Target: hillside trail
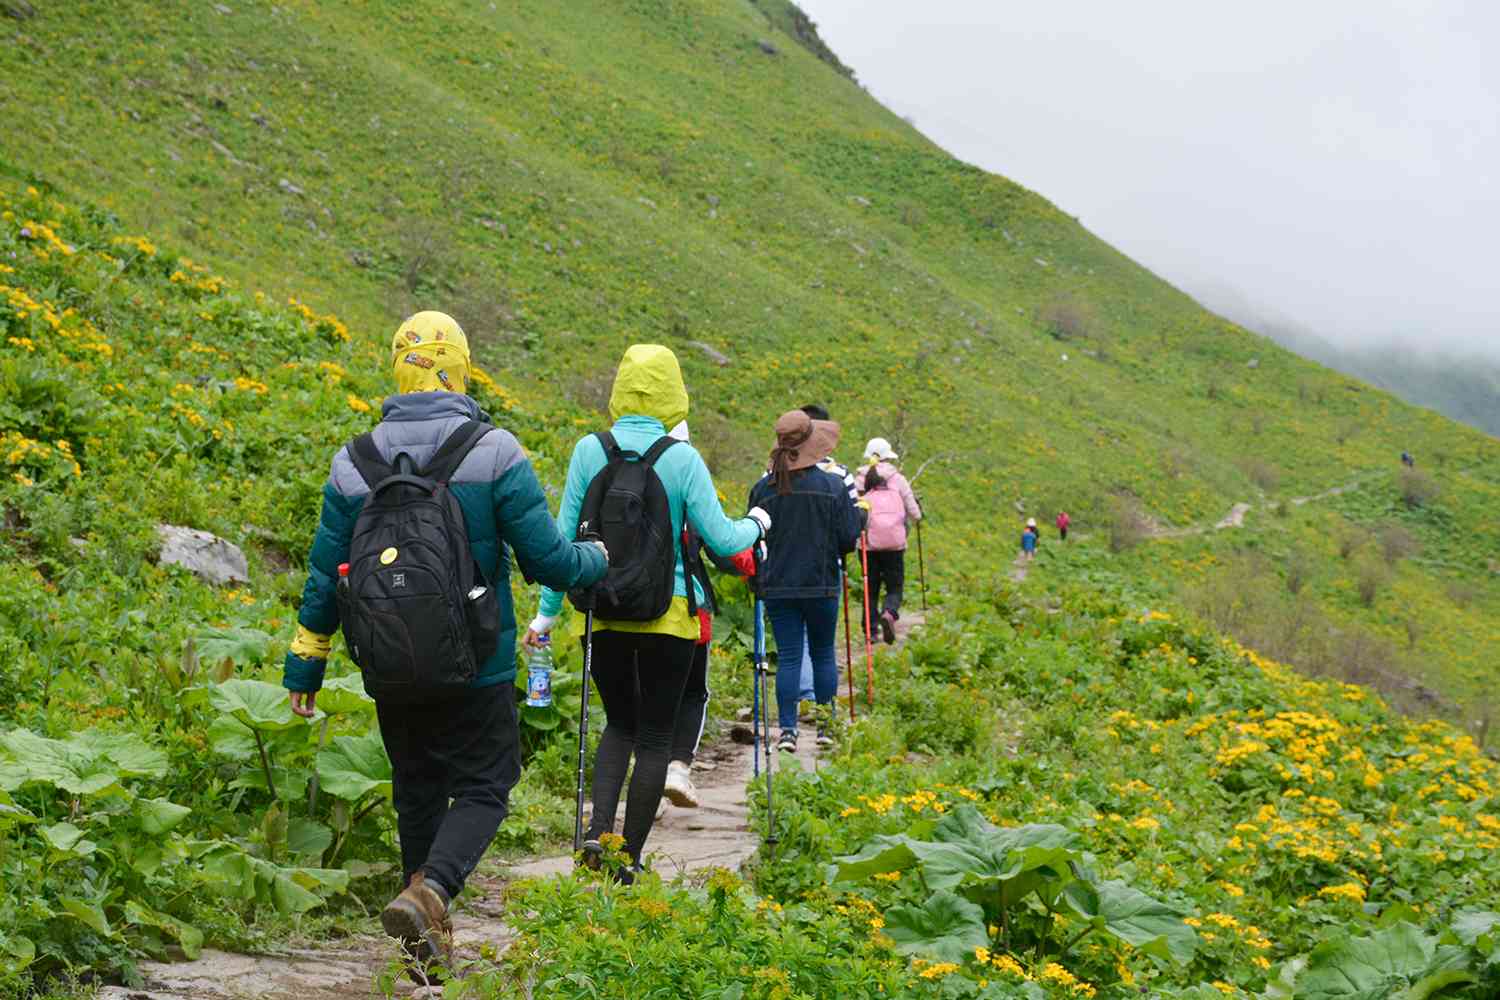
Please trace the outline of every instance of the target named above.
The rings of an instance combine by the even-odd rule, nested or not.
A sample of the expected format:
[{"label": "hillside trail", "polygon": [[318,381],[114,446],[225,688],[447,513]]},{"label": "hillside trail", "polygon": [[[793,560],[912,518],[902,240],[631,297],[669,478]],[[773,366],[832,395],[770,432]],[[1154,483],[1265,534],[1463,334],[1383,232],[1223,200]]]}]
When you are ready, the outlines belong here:
[{"label": "hillside trail", "polygon": [[[375,1000],[385,995],[374,987],[374,979],[397,955],[394,943],[383,935],[369,932],[322,946],[289,947],[278,954],[242,954],[206,949],[196,961],[142,963],[143,988],[105,986],[97,994],[98,1000]],[[743,722],[728,721],[721,736],[701,749],[693,771],[701,805],[693,810],[669,806],[654,827],[646,850],[664,880],[720,867],[738,870],[760,847],[760,833],[751,827],[745,792],[754,772],[753,745],[736,742],[734,730],[749,730]],[[475,959],[482,944],[501,952],[516,936],[503,920],[503,893],[512,881],[568,872],[574,864],[571,853],[530,857],[509,863],[485,862],[472,878],[453,915],[455,945],[461,957]],[[847,680],[851,666],[858,687],[863,683],[865,656],[860,633],[856,632],[853,665],[847,664],[840,640],[840,707],[849,694]],[[897,626],[896,650],[926,621],[924,612],[905,611]],[[821,758],[812,739],[803,739],[795,756],[803,771],[816,771]],[[396,986],[396,996],[437,996],[437,990],[425,991],[401,978]],[[866,702],[860,697],[855,710],[862,711]],[[373,911],[367,925],[377,926]]]},{"label": "hillside trail", "polygon": [[[1211,524],[1173,528],[1163,525],[1148,515],[1146,519],[1148,523],[1147,538],[1177,538],[1203,535],[1213,531],[1240,528],[1244,526],[1246,515],[1255,509],[1254,505],[1242,501],[1234,504],[1224,517]],[[1298,507],[1336,497],[1356,490],[1381,474],[1372,473],[1312,495],[1290,498],[1285,503]],[[1023,571],[1017,579],[1025,579]]]}]

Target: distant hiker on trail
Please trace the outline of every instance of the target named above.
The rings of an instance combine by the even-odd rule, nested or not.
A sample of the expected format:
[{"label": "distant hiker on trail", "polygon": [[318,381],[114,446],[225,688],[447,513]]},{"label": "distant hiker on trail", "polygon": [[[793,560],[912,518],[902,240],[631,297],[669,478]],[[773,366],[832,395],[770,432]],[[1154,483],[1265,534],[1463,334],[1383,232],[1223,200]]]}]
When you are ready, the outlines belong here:
[{"label": "distant hiker on trail", "polygon": [[[875,438],[866,447],[866,458],[874,462],[859,472],[856,482],[869,509],[868,526],[868,555],[869,577],[865,582],[872,611],[877,608],[882,638],[888,645],[895,642],[895,623],[898,619],[904,588],[904,558],[907,541],[907,523],[921,520],[922,511],[908,482],[892,463],[898,458],[885,439]],[[879,607],[882,587],[886,592],[884,606]]]},{"label": "distant hiker on trail", "polygon": [[[469,346],[457,322],[440,312],[419,312],[400,325],[390,355],[398,391],[384,401],[380,424],[335,454],[311,551],[295,640],[286,656],[283,682],[296,715],[313,717],[333,634],[340,626],[374,703],[390,764],[405,889],[381,913],[384,930],[401,941],[420,983],[431,959],[448,962],[451,952],[450,905],[485,852],[508,811],[508,796],[521,775],[515,684],[515,625],[509,579],[511,551],[527,576],[561,588],[590,584],[605,576],[608,556],[602,544],[573,543],[559,534],[536,476],[515,436],[493,425],[464,391],[469,374]],[[439,485],[413,489],[413,476]]]},{"label": "distant hiker on trail", "polygon": [[[695,809],[699,803],[691,772],[706,721],[710,693],[707,684],[710,647],[712,639],[712,615],[717,612],[717,599],[702,559],[704,552],[721,570],[747,577],[755,574],[754,558],[749,548],[726,560],[705,548],[690,525],[683,526],[682,551],[689,575],[698,581],[704,594],[702,605],[698,609],[700,631],[676,723],[663,795],[676,806]],[[675,438],[685,442],[690,440],[687,423],[683,420],[668,432]]]},{"label": "distant hiker on trail", "polygon": [[[840,588],[839,568],[843,555],[854,550],[862,528],[860,513],[840,478],[816,467],[838,444],[839,424],[813,419],[800,409],[782,414],[775,424],[776,445],[771,454],[771,471],[751,488],[749,503],[768,512],[774,524],[767,536],[768,556],[759,570],[759,587],[779,650],[800,650],[805,640],[811,648],[816,703],[831,706],[837,691],[835,645]],[[778,750],[797,750],[799,660],[793,655],[778,660],[776,691],[780,730]],[[833,742],[824,724],[818,727],[819,746]]]},{"label": "distant hiker on trail", "polygon": [[1408,451],[1403,451],[1401,457],[1402,464],[1409,468],[1414,468],[1415,462],[1413,455]]},{"label": "distant hiker on trail", "polygon": [[1056,524],[1059,534],[1060,541],[1067,541],[1069,527],[1071,523],[1071,519],[1066,511],[1060,511],[1057,516],[1056,520]]},{"label": "distant hiker on trail", "polygon": [[[852,500],[858,500],[858,493],[854,477],[847,468],[831,455],[816,464],[819,469],[839,477],[844,484]],[[799,698],[801,702],[815,703],[812,660],[809,647],[804,643],[801,668]],[[820,404],[808,404],[801,407],[802,411],[815,420],[831,421],[830,412]],[[840,580],[843,585],[845,569],[841,558],[839,564]]]},{"label": "distant hiker on trail", "polygon": [[1034,559],[1038,541],[1038,530],[1037,523],[1034,518],[1028,518],[1021,537],[1021,545],[1022,557],[1029,561]]},{"label": "distant hiker on trail", "polygon": [[[581,438],[573,449],[557,524],[565,534],[577,533],[597,476],[610,475],[601,485],[619,485],[623,470],[638,462],[648,464],[665,495],[664,522],[649,532],[650,505],[629,535],[635,550],[615,552],[609,576],[599,590],[593,672],[608,719],[595,757],[591,819],[582,848],[584,864],[597,868],[602,860],[601,836],[613,831],[626,774],[635,758],[626,800],[623,843],[634,867],[620,877],[628,883],[639,865],[664,790],[679,711],[693,666],[702,628],[697,612],[706,595],[687,574],[681,540],[686,523],[714,553],[732,554],[750,547],[770,530],[771,520],[764,510],[753,510],[744,518],[732,520],[723,512],[710,472],[694,447],[669,436],[665,429],[685,420],[690,405],[676,356],[662,345],[635,345],[627,349],[616,375],[610,402],[611,430]],[[529,645],[552,630],[562,606],[563,593],[544,587],[538,614],[525,637]],[[604,529],[610,529],[611,504],[603,505]],[[652,538],[664,539],[659,553],[650,546]],[[581,615],[573,619],[581,631]]]}]

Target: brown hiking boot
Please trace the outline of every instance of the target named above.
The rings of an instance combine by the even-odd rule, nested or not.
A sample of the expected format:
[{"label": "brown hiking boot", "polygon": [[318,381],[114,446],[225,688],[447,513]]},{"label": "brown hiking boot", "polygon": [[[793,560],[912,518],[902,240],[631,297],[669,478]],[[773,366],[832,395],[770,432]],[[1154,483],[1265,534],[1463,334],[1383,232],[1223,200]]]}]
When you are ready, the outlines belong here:
[{"label": "brown hiking boot", "polygon": [[437,962],[451,967],[452,947],[452,931],[447,912],[448,905],[444,895],[439,889],[426,883],[424,873],[418,872],[412,878],[407,887],[383,909],[380,921],[386,933],[400,941],[406,954],[418,965],[410,970],[412,977],[420,983],[426,982],[432,963]]}]

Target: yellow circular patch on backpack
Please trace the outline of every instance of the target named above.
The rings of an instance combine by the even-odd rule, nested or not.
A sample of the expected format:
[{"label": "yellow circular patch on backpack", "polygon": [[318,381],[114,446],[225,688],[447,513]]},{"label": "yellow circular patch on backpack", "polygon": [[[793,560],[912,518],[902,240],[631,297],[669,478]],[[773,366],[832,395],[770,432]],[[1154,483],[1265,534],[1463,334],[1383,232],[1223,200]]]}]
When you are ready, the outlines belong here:
[{"label": "yellow circular patch on backpack", "polygon": [[380,561],[383,565],[388,565],[394,562],[398,555],[398,550],[394,547],[388,547],[381,552]]}]

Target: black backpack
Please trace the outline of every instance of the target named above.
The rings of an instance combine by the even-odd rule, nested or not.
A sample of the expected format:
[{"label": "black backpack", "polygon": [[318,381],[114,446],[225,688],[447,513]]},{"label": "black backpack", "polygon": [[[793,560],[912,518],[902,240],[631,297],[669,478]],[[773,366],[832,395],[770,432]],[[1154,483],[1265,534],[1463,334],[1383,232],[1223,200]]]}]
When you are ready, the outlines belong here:
[{"label": "black backpack", "polygon": [[370,433],[355,439],[348,447],[353,463],[371,489],[352,529],[347,576],[339,578],[337,590],[339,615],[350,655],[361,668],[367,693],[377,700],[412,703],[436,700],[462,692],[496,649],[500,627],[499,601],[473,559],[461,506],[448,488],[448,480],[491,425],[470,420],[453,432],[419,472],[404,454],[396,456],[396,466],[384,461]]},{"label": "black backpack", "polygon": [[660,437],[643,455],[622,450],[610,432],[595,434],[604,450],[607,464],[592,480],[582,504],[577,539],[601,538],[609,552],[609,568],[605,577],[591,591],[570,592],[570,600],[582,611],[591,599],[598,617],[618,621],[653,621],[666,613],[672,602],[675,581],[676,549],[669,503],[664,486],[653,468],[658,458],[679,441],[669,436]]}]

